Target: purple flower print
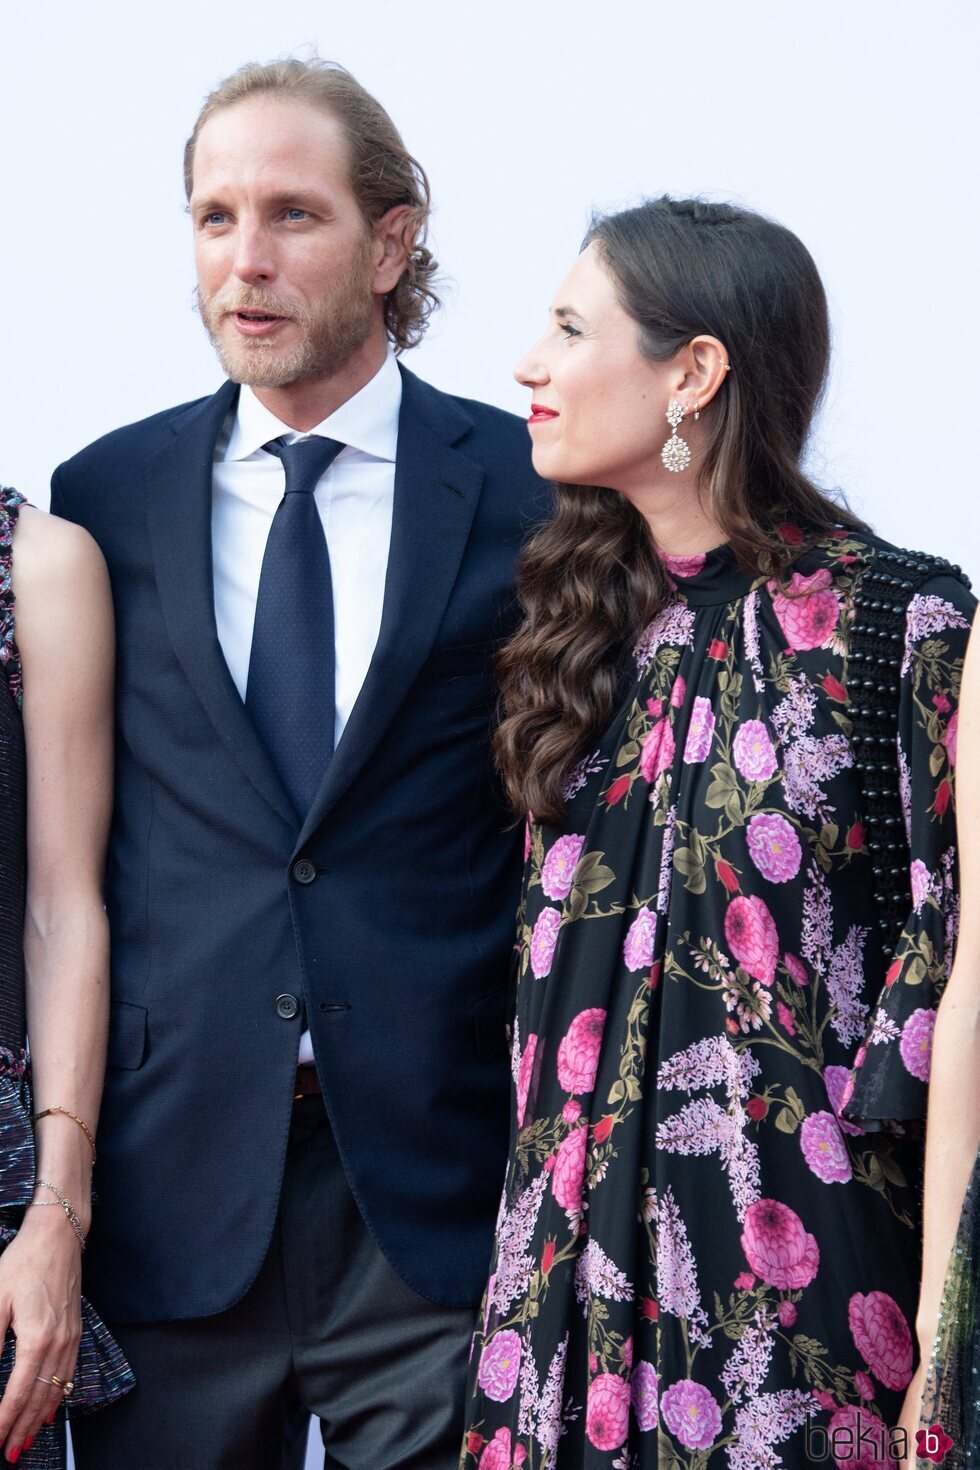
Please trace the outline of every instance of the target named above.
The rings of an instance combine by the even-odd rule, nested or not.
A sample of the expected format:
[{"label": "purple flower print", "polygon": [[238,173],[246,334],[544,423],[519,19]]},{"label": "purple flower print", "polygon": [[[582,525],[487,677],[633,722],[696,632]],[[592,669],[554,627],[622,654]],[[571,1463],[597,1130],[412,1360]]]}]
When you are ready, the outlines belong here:
[{"label": "purple flower print", "polygon": [[732,901],[727,910],[725,921],[725,931],[727,942],[738,964],[751,976],[769,987],[773,984],[779,953],[778,933],[770,911],[761,898],[740,896]]},{"label": "purple flower print", "polygon": [[581,1210],[586,1162],[588,1131],[586,1125],[572,1129],[559,1147],[551,1177],[551,1188],[557,1203],[564,1209],[576,1212]]},{"label": "purple flower print", "polygon": [[821,1111],[805,1117],[800,1130],[800,1141],[804,1156],[812,1172],[825,1183],[846,1183],[852,1178],[852,1172],[849,1155],[838,1123],[832,1112]]},{"label": "purple flower print", "polygon": [[857,1370],[854,1375],[855,1387],[861,1398],[866,1401],[873,1400],[876,1392],[874,1383],[870,1376],[862,1370]]},{"label": "purple flower print", "polygon": [[509,1329],[494,1335],[484,1346],[477,1375],[479,1385],[490,1399],[500,1403],[507,1401],[512,1395],[517,1384],[520,1371],[522,1349],[520,1336],[515,1330]]},{"label": "purple flower print", "polygon": [[808,577],[794,572],[789,580],[788,595],[778,590],[775,583],[769,584],[774,610],[790,648],[797,651],[808,651],[828,645],[837,625],[840,612],[840,599],[832,589],[832,576],[829,568],[823,567]]},{"label": "purple flower print", "polygon": [[567,898],[572,888],[575,870],[580,858],[585,842],[585,836],[567,834],[558,838],[549,851],[542,868],[541,882],[543,892],[548,899],[563,900]]},{"label": "purple flower print", "polygon": [[563,1090],[570,1093],[591,1093],[594,1088],[600,1053],[606,1011],[598,1008],[590,1008],[579,1013],[573,1020],[559,1046],[557,1059],[558,1081]]},{"label": "purple flower print", "polygon": [[683,757],[684,764],[699,764],[706,760],[710,752],[715,726],[715,718],[709,699],[698,695],[694,700]]},{"label": "purple flower print", "polygon": [[909,1073],[922,1082],[928,1082],[930,1074],[933,1033],[936,1019],[934,1010],[919,1008],[911,1013],[904,1025],[899,1043],[899,1049],[903,1062]]},{"label": "purple flower print", "polygon": [[641,750],[640,767],[642,775],[647,782],[651,783],[673,764],[675,753],[675,741],[673,731],[668,719],[664,718],[657,721],[646,736]]},{"label": "purple flower print", "polygon": [[863,1136],[866,1130],[840,1116],[849,1101],[854,1089],[854,1081],[850,1070],[843,1066],[832,1065],[824,1068],[824,1079],[829,1101],[839,1125],[844,1132],[853,1136]]},{"label": "purple flower print", "polygon": [[532,972],[536,978],[545,978],[551,971],[561,920],[561,913],[559,909],[547,906],[542,910],[535,924],[530,941],[530,959]]},{"label": "purple flower print", "polygon": [[819,1248],[813,1235],[806,1232],[800,1218],[790,1207],[772,1199],[761,1199],[748,1207],[741,1243],[750,1267],[766,1283],[783,1290],[797,1290],[809,1285],[816,1277],[819,1265]]},{"label": "purple flower print", "polygon": [[658,1375],[653,1365],[644,1360],[636,1364],[633,1371],[631,1386],[631,1399],[633,1412],[637,1425],[641,1432],[647,1432],[656,1428],[658,1423]]},{"label": "purple flower print", "polygon": [[748,781],[768,780],[778,769],[777,755],[766,725],[761,721],[753,720],[739,726],[734,737],[733,746],[734,763],[740,775]]},{"label": "purple flower print", "polygon": [[922,907],[930,892],[931,875],[927,866],[920,859],[916,859],[911,863],[910,874],[910,885],[914,909],[917,914],[921,912]]},{"label": "purple flower print", "polygon": [[672,1384],[663,1394],[660,1407],[662,1416],[672,1434],[687,1448],[700,1450],[708,1448],[720,1434],[722,1422],[721,1410],[715,1398],[705,1386],[692,1379],[685,1379]]},{"label": "purple flower print", "polygon": [[645,906],[640,909],[627,934],[624,944],[624,961],[628,970],[632,972],[648,969],[653,962],[656,919],[652,912]]},{"label": "purple flower print", "polygon": [[835,1463],[839,1470],[878,1470],[889,1461],[889,1440],[886,1426],[879,1416],[864,1406],[849,1404],[839,1408],[833,1413],[827,1431],[831,1445],[843,1446],[843,1453],[835,1454]]},{"label": "purple flower print", "polygon": [[848,1310],[849,1325],[856,1345],[870,1370],[885,1387],[895,1390],[904,1390],[911,1380],[913,1368],[913,1343],[909,1325],[897,1302],[884,1291],[873,1291],[865,1295],[856,1292],[850,1299]]},{"label": "purple flower print", "polygon": [[799,871],[802,861],[802,849],[799,837],[793,825],[782,815],[761,813],[754,816],[748,824],[746,839],[752,861],[763,877],[775,883],[789,882]]},{"label": "purple flower print", "polygon": [[538,1038],[533,1032],[528,1038],[520,1060],[516,1085],[516,1114],[518,1127],[522,1127],[525,1120],[528,1099],[534,1067]]},{"label": "purple flower print", "polygon": [[611,1451],[620,1448],[625,1441],[628,1433],[630,1398],[630,1386],[627,1380],[615,1374],[603,1373],[594,1378],[589,1386],[586,1413],[586,1433],[593,1446],[602,1451]]}]

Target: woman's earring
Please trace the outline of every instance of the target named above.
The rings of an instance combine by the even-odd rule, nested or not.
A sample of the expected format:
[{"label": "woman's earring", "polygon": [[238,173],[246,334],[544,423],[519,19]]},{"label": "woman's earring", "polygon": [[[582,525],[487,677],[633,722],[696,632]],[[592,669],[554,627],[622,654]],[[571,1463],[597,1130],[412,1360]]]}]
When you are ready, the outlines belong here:
[{"label": "woman's earring", "polygon": [[691,459],[691,449],[687,442],[678,436],[677,427],[685,416],[685,410],[677,400],[672,400],[667,411],[666,416],[672,430],[671,436],[666,442],[661,451],[662,462],[667,470],[675,473],[683,471],[689,466]]}]

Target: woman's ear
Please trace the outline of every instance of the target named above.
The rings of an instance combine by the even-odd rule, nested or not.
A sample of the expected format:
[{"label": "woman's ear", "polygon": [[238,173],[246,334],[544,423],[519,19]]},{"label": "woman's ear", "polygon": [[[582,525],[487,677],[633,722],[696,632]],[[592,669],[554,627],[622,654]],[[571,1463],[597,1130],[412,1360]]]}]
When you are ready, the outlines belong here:
[{"label": "woman's ear", "polygon": [[709,335],[701,335],[693,339],[679,355],[679,364],[684,370],[676,395],[687,412],[696,412],[705,408],[715,396],[727,376],[729,368],[729,357],[726,349],[719,339]]}]

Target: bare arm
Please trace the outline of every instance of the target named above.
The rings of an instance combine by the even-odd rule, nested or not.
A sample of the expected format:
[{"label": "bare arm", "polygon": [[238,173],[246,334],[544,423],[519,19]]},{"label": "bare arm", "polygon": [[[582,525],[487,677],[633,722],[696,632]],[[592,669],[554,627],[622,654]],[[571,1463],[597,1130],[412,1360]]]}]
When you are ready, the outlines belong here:
[{"label": "bare arm", "polygon": [[[104,1073],[108,1007],[108,933],[101,892],[112,792],[112,677],[114,642],[108,581],[101,555],[85,531],[23,506],[14,543],[16,635],[23,666],[28,779],[27,826],[28,877],[24,940],[27,977],[27,1025],[32,1057],[35,1112],[58,1105],[78,1115],[95,1134]],[[69,1378],[74,1370],[80,1327],[80,1247],[67,1218],[48,1190],[34,1196],[52,1205],[29,1207],[19,1235],[0,1259],[0,1326],[12,1325],[17,1338],[16,1366],[0,1405],[0,1442],[6,1439],[7,1458],[60,1403],[60,1392],[37,1382],[36,1376]],[[91,1210],[91,1150],[82,1128],[60,1113],[37,1122],[37,1173],[70,1200],[87,1232]]]}]

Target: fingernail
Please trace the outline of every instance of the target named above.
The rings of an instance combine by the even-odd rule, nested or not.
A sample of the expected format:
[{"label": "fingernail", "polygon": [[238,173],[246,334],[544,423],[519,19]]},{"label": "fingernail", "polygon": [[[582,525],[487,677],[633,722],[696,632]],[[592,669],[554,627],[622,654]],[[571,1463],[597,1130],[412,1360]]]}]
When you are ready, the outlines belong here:
[{"label": "fingernail", "polygon": [[7,1451],[7,1458],[9,1463],[16,1463],[20,1456],[22,1447],[19,1446]]},{"label": "fingernail", "polygon": [[31,1434],[25,1441],[23,1447],[24,1451],[28,1451],[34,1441],[35,1435]]},{"label": "fingernail", "polygon": [[47,1425],[52,1425],[55,1421],[58,1411],[57,1406],[47,1421]]}]

